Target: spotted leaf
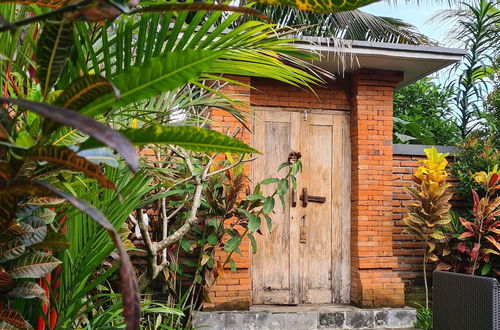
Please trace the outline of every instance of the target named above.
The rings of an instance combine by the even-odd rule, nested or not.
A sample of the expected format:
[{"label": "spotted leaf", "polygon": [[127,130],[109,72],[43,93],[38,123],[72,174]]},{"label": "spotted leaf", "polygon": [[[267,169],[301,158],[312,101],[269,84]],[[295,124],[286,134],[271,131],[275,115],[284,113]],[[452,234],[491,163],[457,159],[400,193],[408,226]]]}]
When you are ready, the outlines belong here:
[{"label": "spotted leaf", "polygon": [[81,172],[88,176],[97,180],[103,187],[114,190],[117,190],[114,184],[104,176],[98,164],[89,161],[85,158],[77,155],[74,151],[66,147],[50,146],[43,147],[37,147],[29,150],[27,158],[34,160],[45,161],[61,165],[67,169],[74,171]]},{"label": "spotted leaf", "polygon": [[9,275],[14,279],[23,278],[38,278],[42,277],[46,275],[55,269],[61,262],[51,255],[41,252],[33,252],[26,254],[12,262],[6,270]]}]

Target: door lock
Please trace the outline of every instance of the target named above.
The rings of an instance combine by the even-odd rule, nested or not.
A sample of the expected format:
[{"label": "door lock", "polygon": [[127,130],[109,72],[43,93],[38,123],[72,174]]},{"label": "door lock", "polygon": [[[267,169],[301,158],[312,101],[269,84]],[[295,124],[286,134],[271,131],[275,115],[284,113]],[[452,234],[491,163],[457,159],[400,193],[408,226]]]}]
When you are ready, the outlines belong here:
[{"label": "door lock", "polygon": [[302,195],[301,194],[300,199],[302,202],[302,206],[305,207],[307,206],[308,202],[323,203],[325,203],[326,199],[326,198],[321,196],[317,196],[309,195],[308,192],[307,188],[303,188]]}]

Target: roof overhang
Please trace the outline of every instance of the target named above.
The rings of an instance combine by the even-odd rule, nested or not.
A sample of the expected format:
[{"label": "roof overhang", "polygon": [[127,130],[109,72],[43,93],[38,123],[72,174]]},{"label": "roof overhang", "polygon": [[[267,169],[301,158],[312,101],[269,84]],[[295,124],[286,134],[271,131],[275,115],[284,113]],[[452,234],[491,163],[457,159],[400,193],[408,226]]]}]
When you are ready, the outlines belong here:
[{"label": "roof overhang", "polygon": [[[343,46],[339,46],[339,41],[333,41],[329,38],[303,37],[301,39],[310,43],[301,44],[302,48],[315,51],[321,55],[320,60],[313,63],[332,73],[346,73],[361,68],[365,68],[396,71],[404,72],[404,78],[398,87],[402,87],[442,69],[461,60],[467,51],[463,49],[438,47],[439,46],[414,45],[361,41],[347,41]],[[340,52],[345,52],[344,56],[335,56]]]}]

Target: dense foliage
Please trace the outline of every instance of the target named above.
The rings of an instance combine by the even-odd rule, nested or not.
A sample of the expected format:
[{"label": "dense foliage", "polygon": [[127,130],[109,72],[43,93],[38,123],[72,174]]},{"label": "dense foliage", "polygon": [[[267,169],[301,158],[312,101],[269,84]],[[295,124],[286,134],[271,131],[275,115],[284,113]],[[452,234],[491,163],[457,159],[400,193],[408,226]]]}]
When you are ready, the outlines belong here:
[{"label": "dense foliage", "polygon": [[394,143],[412,143],[446,145],[455,145],[459,140],[458,135],[458,129],[448,117],[453,90],[444,88],[434,83],[431,78],[424,78],[408,86],[396,91],[394,95]]}]

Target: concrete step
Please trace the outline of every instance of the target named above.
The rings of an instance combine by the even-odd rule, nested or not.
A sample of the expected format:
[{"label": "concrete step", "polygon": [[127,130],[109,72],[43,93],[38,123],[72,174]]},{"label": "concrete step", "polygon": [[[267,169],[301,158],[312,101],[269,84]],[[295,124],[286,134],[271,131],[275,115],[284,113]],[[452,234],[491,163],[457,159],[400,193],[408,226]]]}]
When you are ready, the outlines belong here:
[{"label": "concrete step", "polygon": [[194,325],[198,327],[206,327],[223,330],[289,330],[332,329],[413,329],[413,323],[416,317],[416,310],[408,307],[402,308],[390,308],[362,309],[351,306],[341,305],[322,305],[317,307],[311,306],[278,306],[274,308],[269,306],[262,307],[253,305],[250,311],[209,311],[197,313],[194,319]]}]

